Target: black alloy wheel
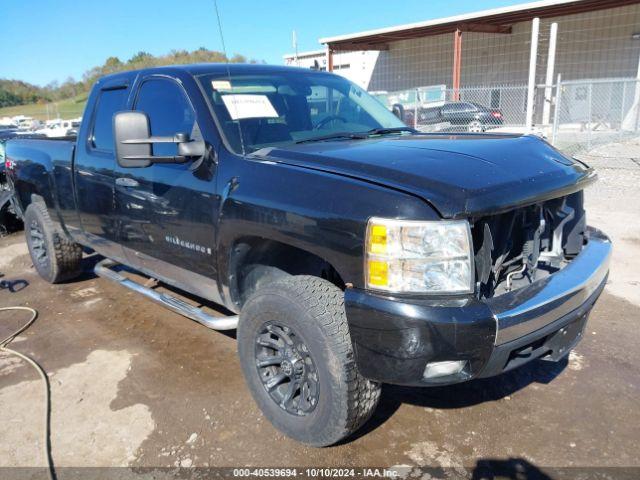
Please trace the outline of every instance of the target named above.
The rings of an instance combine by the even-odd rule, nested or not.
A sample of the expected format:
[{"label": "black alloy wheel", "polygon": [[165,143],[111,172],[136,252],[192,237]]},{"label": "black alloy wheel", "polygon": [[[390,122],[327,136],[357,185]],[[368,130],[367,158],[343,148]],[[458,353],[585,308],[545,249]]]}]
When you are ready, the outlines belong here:
[{"label": "black alloy wheel", "polygon": [[318,372],[308,348],[301,338],[290,327],[281,325],[276,322],[269,322],[263,326],[256,337],[255,352],[255,363],[260,378],[265,389],[271,398],[280,408],[293,415],[305,416],[312,412],[318,404],[319,396],[319,389]]},{"label": "black alloy wheel", "polygon": [[46,266],[48,262],[48,257],[46,243],[44,233],[38,222],[34,220],[30,223],[28,234],[30,238],[30,242],[33,253],[33,260],[42,266]]}]

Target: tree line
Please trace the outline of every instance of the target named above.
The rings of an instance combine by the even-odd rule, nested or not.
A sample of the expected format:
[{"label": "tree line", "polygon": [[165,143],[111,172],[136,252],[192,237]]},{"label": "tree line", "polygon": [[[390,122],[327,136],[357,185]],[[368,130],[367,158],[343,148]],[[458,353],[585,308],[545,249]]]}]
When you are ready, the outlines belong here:
[{"label": "tree line", "polygon": [[[0,79],[0,108],[4,107],[37,103],[47,103],[75,97],[88,92],[97,79],[104,75],[124,71],[165,65],[218,62],[226,62],[227,58],[224,53],[202,47],[194,51],[180,50],[174,50],[167,54],[158,56],[143,51],[139,52],[126,61],[122,61],[117,57],[108,57],[104,64],[90,69],[84,73],[80,81],[70,77],[63,82],[54,81],[43,87],[31,84],[20,80]],[[244,55],[236,54],[227,60],[232,63],[256,63],[256,60],[248,60]]]}]

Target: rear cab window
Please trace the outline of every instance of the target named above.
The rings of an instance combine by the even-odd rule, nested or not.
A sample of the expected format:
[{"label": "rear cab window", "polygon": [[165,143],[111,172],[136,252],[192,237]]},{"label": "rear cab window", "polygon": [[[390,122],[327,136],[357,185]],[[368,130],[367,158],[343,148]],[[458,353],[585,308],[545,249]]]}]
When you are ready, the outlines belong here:
[{"label": "rear cab window", "polygon": [[114,149],[113,124],[113,117],[115,113],[126,109],[128,94],[129,90],[125,87],[120,87],[116,88],[110,88],[101,90],[96,103],[96,107],[90,140],[90,144],[93,149],[105,152],[113,153]]}]

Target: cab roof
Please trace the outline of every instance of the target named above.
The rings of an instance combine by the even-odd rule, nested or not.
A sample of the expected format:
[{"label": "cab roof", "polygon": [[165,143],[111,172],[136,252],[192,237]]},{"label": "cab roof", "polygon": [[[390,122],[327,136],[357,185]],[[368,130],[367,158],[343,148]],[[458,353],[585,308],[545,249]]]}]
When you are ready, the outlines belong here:
[{"label": "cab roof", "polygon": [[308,73],[314,71],[307,68],[273,65],[258,64],[220,63],[200,63],[202,64],[172,65],[147,68],[143,69],[120,72],[103,76],[99,80],[100,83],[107,81],[132,79],[140,74],[159,73],[171,74],[171,72],[181,71],[189,73],[193,76],[197,76],[207,74],[262,74],[289,73],[297,71],[301,73]]}]

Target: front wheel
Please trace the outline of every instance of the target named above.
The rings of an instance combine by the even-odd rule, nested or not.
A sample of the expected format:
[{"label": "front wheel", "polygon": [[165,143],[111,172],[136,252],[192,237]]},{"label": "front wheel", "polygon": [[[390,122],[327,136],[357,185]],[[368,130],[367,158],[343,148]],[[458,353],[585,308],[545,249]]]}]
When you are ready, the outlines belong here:
[{"label": "front wheel", "polygon": [[255,292],[243,307],[237,331],[240,361],[247,384],[258,406],[274,426],[293,439],[315,446],[329,446],[348,436],[362,426],[372,415],[380,397],[380,385],[362,377],[357,370],[344,309],[343,292],[328,281],[312,276],[296,276],[280,280]]}]

